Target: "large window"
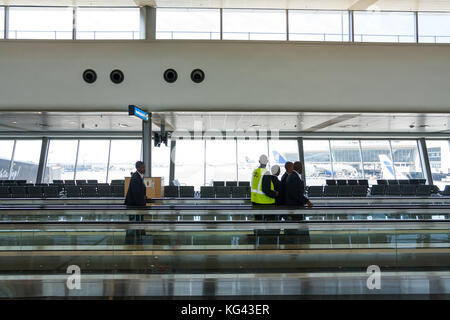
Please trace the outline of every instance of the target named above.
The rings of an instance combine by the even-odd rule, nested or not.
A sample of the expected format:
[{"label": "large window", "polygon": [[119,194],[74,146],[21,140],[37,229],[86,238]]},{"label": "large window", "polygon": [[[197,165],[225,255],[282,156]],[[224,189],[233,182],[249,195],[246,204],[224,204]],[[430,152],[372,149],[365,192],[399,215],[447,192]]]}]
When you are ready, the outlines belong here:
[{"label": "large window", "polygon": [[361,11],[354,11],[354,42],[415,42],[415,17],[413,12],[383,12]]},{"label": "large window", "polygon": [[11,39],[72,39],[73,19],[73,8],[61,8],[17,7],[11,7],[9,10],[9,33],[8,37]]},{"label": "large window", "polygon": [[427,140],[426,142],[429,160],[433,179],[433,183],[439,187],[442,191],[446,185],[450,185],[450,140]]},{"label": "large window", "polygon": [[157,8],[156,31],[156,39],[206,39],[210,40],[215,39],[220,39],[220,9],[202,9],[180,8]]},{"label": "large window", "polygon": [[130,177],[132,172],[136,172],[135,165],[136,161],[141,160],[141,140],[134,139],[136,140],[111,140],[111,146],[109,166],[108,177],[107,182],[110,184],[111,180],[115,180],[119,179],[122,180],[126,177]]},{"label": "large window", "polygon": [[8,180],[9,176],[9,171],[12,154],[14,144],[14,140],[0,140],[0,179],[3,180]]},{"label": "large window", "polygon": [[436,43],[450,43],[450,13],[443,13],[445,12],[438,13],[418,12],[419,38],[419,42]]},{"label": "large window", "polygon": [[41,150],[42,140],[17,140],[14,151],[12,167],[10,179],[13,180],[27,180],[27,182],[33,183],[36,181]]},{"label": "large window", "polygon": [[170,149],[170,141],[169,139],[167,146],[162,143],[160,147],[152,146],[152,170],[151,175],[154,177],[160,177],[164,178],[164,185],[170,185],[170,181],[169,177],[170,169],[171,154]]},{"label": "large window", "polygon": [[232,40],[286,40],[286,10],[266,10],[234,9],[223,9],[223,39]]},{"label": "large window", "polygon": [[[269,157],[268,150],[268,144],[267,140],[245,140],[237,139],[238,169],[238,181],[252,181],[252,174],[255,169],[259,167],[259,157],[263,154]],[[267,168],[270,168],[271,163],[269,161]]]},{"label": "large window", "polygon": [[364,169],[365,179],[368,179],[370,184],[377,184],[376,180],[381,179],[396,179],[393,165],[392,160],[392,156],[389,141],[383,140],[380,141],[376,140],[361,140],[361,147],[362,157],[364,165]]},{"label": "large window", "polygon": [[323,185],[326,183],[326,179],[330,179],[333,177],[331,165],[330,144],[328,140],[304,140],[303,144],[304,152],[304,160],[305,162],[304,167],[306,179],[308,185]]},{"label": "large window", "polygon": [[283,175],[285,171],[284,166],[287,161],[296,162],[294,161],[299,161],[298,144],[297,140],[269,140],[269,158],[271,166],[276,164],[280,166],[281,170],[279,178]]},{"label": "large window", "polygon": [[50,140],[47,159],[47,163],[44,176],[43,177],[43,182],[51,182],[54,180],[70,180],[74,179],[75,164],[78,144],[78,140]]},{"label": "large window", "polygon": [[4,37],[4,7],[0,7],[0,39],[3,39]]},{"label": "large window", "polygon": [[236,140],[226,139],[228,140],[206,140],[206,184],[211,186],[213,181],[237,181],[236,151]]},{"label": "large window", "polygon": [[289,10],[289,40],[300,41],[349,41],[349,11],[327,11],[305,10]]},{"label": "large window", "polygon": [[335,179],[362,179],[363,175],[361,154],[359,142],[358,140],[331,140],[330,142],[334,176]]},{"label": "large window", "polygon": [[99,183],[105,183],[107,178],[106,176],[108,157],[110,144],[110,140],[80,140],[78,156],[76,168],[76,173],[75,178],[81,180],[93,179],[98,180]]},{"label": "large window", "polygon": [[424,177],[422,165],[418,148],[417,140],[406,140],[402,141],[396,140],[392,140],[391,142],[394,165],[395,169],[396,179],[421,179]]},{"label": "large window", "polygon": [[139,8],[77,8],[77,39],[89,39],[93,40],[98,39],[139,39],[140,21],[140,15]]},{"label": "large window", "polygon": [[205,183],[204,178],[205,144],[204,140],[184,140],[177,140],[176,149],[176,155],[175,164],[176,168],[175,173],[175,178],[180,185],[194,186],[197,191]]}]

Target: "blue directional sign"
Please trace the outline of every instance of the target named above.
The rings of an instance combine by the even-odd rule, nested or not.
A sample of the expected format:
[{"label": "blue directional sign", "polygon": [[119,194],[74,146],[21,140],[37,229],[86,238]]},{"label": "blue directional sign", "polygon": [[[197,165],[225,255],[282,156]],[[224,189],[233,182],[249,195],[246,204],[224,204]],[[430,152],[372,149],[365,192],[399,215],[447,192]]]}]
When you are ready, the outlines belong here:
[{"label": "blue directional sign", "polygon": [[134,105],[129,105],[129,115],[133,115],[137,117],[143,119],[141,120],[148,121],[149,119],[149,113],[146,112]]}]

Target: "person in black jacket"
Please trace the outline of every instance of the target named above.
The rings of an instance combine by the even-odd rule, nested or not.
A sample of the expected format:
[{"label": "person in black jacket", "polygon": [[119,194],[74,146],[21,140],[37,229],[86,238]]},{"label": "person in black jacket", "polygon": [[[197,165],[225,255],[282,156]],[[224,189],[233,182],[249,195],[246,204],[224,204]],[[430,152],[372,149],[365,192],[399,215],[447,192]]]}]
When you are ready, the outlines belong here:
[{"label": "person in black jacket", "polygon": [[145,164],[141,161],[137,161],[135,165],[137,170],[131,177],[129,186],[125,201],[125,205],[130,206],[146,206],[146,188],[143,180],[145,172]]},{"label": "person in black jacket", "polygon": [[309,200],[304,194],[305,192],[305,188],[304,183],[301,179],[302,165],[300,161],[295,161],[293,168],[293,172],[287,177],[286,181],[286,185],[285,204],[293,206],[303,206],[306,204],[310,207],[312,207],[312,203]]},{"label": "person in black jacket", "polygon": [[[270,197],[275,199],[275,204],[278,204],[280,192],[280,181],[278,177],[280,173],[280,167],[277,165],[275,165],[271,167],[271,172],[267,171],[263,177],[262,184],[262,190],[266,196]],[[271,188],[271,183],[273,183],[274,189],[273,191]]]},{"label": "person in black jacket", "polygon": [[[125,204],[129,207],[139,207],[146,206],[146,187],[143,180],[145,172],[145,164],[141,161],[137,161],[135,165],[137,171],[131,176],[129,187],[126,196],[125,200]],[[127,230],[126,237],[126,242],[129,243],[137,244],[136,240],[140,240],[140,236],[145,234],[145,230]],[[129,215],[129,220],[133,222],[143,221],[143,216],[139,215]]]},{"label": "person in black jacket", "polygon": [[282,205],[285,204],[286,190],[286,181],[288,176],[292,173],[294,166],[293,162],[288,161],[288,162],[285,163],[285,170],[286,170],[281,179],[280,186],[280,193],[278,199],[278,204]]}]

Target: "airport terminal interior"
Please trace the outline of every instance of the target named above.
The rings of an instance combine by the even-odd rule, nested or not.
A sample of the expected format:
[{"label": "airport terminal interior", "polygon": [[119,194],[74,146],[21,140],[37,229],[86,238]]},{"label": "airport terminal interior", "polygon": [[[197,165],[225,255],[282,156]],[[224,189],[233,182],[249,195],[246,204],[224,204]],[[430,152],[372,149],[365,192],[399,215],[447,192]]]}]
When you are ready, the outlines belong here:
[{"label": "airport terminal interior", "polygon": [[[450,299],[450,63],[450,1],[417,0],[241,1],[134,0],[0,1],[0,299],[80,299],[175,299],[180,298],[217,299],[282,299],[325,298],[375,299],[380,297]],[[251,204],[253,171],[259,167],[260,155],[268,156],[268,168],[279,165],[283,176],[286,162],[301,161],[305,193],[314,207]],[[137,160],[146,164],[147,206],[126,207],[124,200]],[[375,271],[381,274],[381,285],[370,285],[368,279]],[[79,272],[79,282],[67,278]]]}]

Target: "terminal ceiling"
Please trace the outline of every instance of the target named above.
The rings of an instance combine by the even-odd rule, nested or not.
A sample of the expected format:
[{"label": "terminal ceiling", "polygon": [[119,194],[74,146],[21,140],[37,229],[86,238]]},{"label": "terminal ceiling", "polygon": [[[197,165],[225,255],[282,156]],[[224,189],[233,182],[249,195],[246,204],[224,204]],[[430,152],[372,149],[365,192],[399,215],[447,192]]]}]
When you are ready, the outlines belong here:
[{"label": "terminal ceiling", "polygon": [[[225,131],[247,132],[251,130],[277,130],[281,133],[366,133],[387,134],[397,133],[420,134],[437,134],[450,135],[450,114],[393,114],[371,113],[313,113],[291,112],[287,113],[211,112],[161,112],[152,114],[153,130],[159,131],[162,123],[167,131],[183,130],[192,131],[196,130],[209,131]],[[0,112],[0,132],[6,134],[38,132],[40,136],[46,132],[70,132],[74,133],[103,132],[140,132],[142,128],[141,120],[130,116],[125,112],[106,113],[90,112]]]},{"label": "terminal ceiling", "polygon": [[374,10],[397,11],[450,11],[450,0],[319,0],[321,1],[313,0],[0,0],[0,5],[68,6],[74,5],[79,6],[142,6],[146,5],[160,7],[186,7],[209,8],[251,8],[255,9],[259,8],[276,9],[319,9],[342,10]]}]

